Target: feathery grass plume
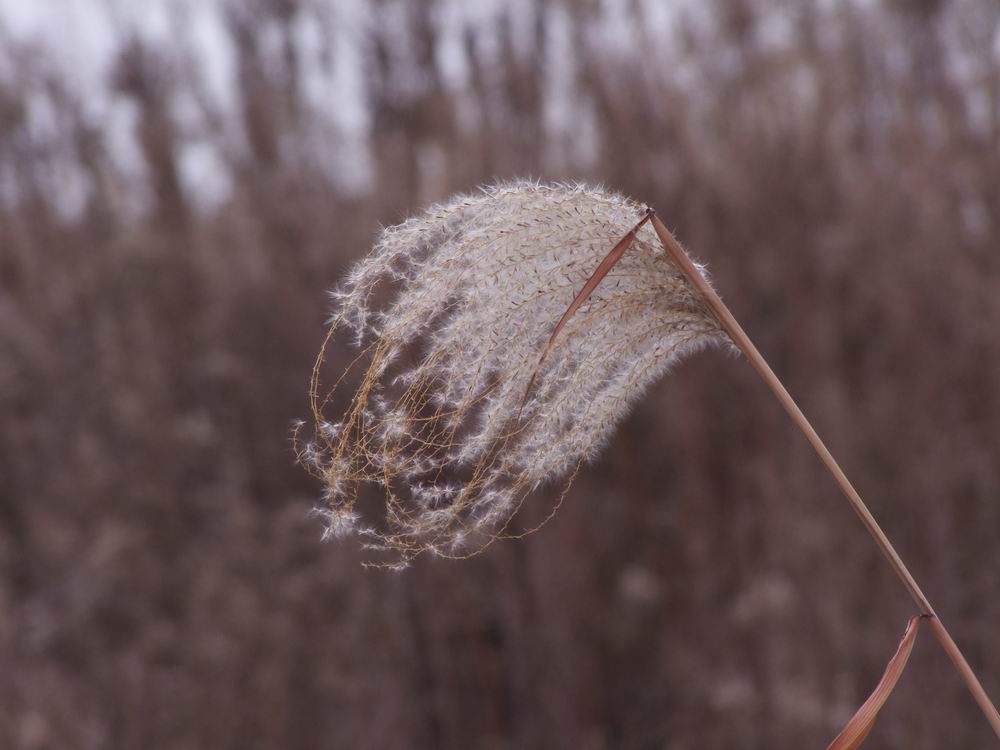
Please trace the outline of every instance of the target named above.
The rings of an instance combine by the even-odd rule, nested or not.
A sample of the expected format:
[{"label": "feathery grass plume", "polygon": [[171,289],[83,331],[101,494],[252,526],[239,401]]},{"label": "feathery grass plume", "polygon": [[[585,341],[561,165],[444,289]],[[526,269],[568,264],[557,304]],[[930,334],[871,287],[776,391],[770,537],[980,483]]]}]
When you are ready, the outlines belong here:
[{"label": "feathery grass plume", "polygon": [[[648,224],[639,228],[631,247],[550,342],[554,326],[609,250],[645,216],[646,207],[617,194],[581,185],[546,185],[523,181],[486,188],[476,195],[460,196],[382,232],[372,253],[355,266],[335,293],[327,343],[339,332],[349,333],[362,353],[351,367],[367,367],[346,414],[332,422],[325,414],[334,391],[320,393],[321,350],[311,383],[316,438],[300,447],[299,458],[324,481],[328,536],[359,531],[371,548],[395,552],[388,566],[404,565],[423,550],[450,557],[468,557],[505,532],[527,495],[547,480],[570,480],[583,461],[593,458],[645,388],[682,356],[708,344],[729,341],[697,292],[668,258]],[[385,495],[385,523],[365,527],[355,506],[361,484],[377,485]]]}]

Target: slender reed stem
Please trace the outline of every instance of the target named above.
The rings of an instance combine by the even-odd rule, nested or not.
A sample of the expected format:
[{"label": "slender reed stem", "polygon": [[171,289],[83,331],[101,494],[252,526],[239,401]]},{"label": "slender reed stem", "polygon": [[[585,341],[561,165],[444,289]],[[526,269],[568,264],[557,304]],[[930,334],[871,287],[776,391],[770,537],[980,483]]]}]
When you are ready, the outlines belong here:
[{"label": "slender reed stem", "polygon": [[923,614],[929,616],[929,624],[935,636],[952,661],[998,737],[1000,739],[1000,715],[959,649],[916,582],[854,487],[786,389],[726,306],[705,279],[680,245],[659,218],[653,214],[652,225],[669,255],[693,285],[699,290],[721,325],[775,395],[793,421],[803,433],[835,480],[863,524]]}]

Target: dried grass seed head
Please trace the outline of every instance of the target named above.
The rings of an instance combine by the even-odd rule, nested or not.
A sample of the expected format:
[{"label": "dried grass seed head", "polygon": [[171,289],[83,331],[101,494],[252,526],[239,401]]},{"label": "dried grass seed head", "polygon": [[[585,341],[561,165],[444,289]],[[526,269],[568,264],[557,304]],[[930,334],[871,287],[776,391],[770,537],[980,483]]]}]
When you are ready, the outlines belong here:
[{"label": "dried grass seed head", "polygon": [[[335,422],[325,413],[333,391],[320,393],[319,358],[312,382],[316,437],[299,455],[326,483],[324,516],[330,520],[332,537],[359,529],[373,548],[394,552],[393,564],[404,563],[425,550],[456,558],[474,553],[505,532],[526,496],[545,481],[569,479],[584,460],[593,459],[639,395],[680,357],[708,344],[728,341],[694,289],[668,259],[649,225],[640,229],[633,244],[542,355],[556,322],[605,255],[644,215],[645,207],[617,194],[585,186],[548,185],[522,181],[485,188],[479,194],[460,196],[382,232],[372,253],[356,265],[335,293],[330,336],[347,331],[362,352],[355,365],[367,367],[347,412]],[[362,527],[355,506],[360,486],[377,485],[385,496],[385,523]]]}]

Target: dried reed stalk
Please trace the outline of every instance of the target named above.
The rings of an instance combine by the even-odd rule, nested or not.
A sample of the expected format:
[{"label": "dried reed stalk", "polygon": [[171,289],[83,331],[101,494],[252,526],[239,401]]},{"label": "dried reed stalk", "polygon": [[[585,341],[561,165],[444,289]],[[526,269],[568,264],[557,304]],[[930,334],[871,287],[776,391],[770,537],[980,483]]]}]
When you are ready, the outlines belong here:
[{"label": "dried reed stalk", "polygon": [[871,536],[923,614],[937,639],[953,663],[996,734],[1000,739],[1000,715],[958,647],[939,618],[928,600],[862,499],[806,417],[737,321],[671,233],[658,217],[653,216],[652,225],[667,252],[685,276],[701,293],[722,327],[758,373],[815,450]]}]

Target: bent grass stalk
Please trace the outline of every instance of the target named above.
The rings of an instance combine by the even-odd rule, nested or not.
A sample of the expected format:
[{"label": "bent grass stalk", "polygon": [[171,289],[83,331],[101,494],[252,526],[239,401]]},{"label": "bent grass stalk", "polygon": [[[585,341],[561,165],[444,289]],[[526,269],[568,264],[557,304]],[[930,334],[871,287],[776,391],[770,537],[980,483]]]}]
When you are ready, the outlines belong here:
[{"label": "bent grass stalk", "polygon": [[928,622],[936,638],[951,660],[999,739],[1000,737],[1000,715],[957,645],[887,537],[846,475],[794,400],[719,296],[707,282],[681,246],[660,219],[653,215],[652,225],[667,252],[685,276],[701,293],[722,327],[752,365],[812,446],[846,498]]},{"label": "bent grass stalk", "polygon": [[[642,391],[686,354],[708,345],[734,346],[745,356],[810,443],[919,608],[878,687],[828,750],[851,750],[861,743],[903,670],[921,619],[927,622],[1000,739],[1000,715],[942,622],[850,481],[772,369],[694,263],[652,209],[616,194],[580,185],[550,185],[521,181],[484,188],[479,195],[459,196],[382,233],[373,253],[356,265],[334,297],[335,311],[313,371],[310,390],[316,438],[296,448],[302,464],[324,482],[326,537],[357,533],[371,553],[396,557],[365,563],[399,569],[424,552],[452,558],[471,557],[499,538],[524,536],[507,530],[528,496],[544,482],[564,481],[563,492],[542,523],[554,514],[581,464],[595,457]],[[360,352],[329,391],[321,391],[320,371],[328,344],[341,328],[350,331]],[[355,367],[365,371],[342,420],[331,424],[323,414],[335,391]],[[386,509],[380,526],[367,525],[355,506],[361,484],[382,490]],[[396,287],[395,297],[375,291],[383,283]]]}]

